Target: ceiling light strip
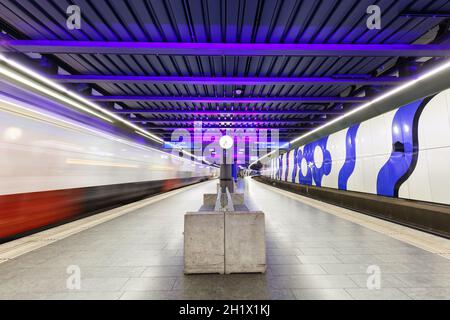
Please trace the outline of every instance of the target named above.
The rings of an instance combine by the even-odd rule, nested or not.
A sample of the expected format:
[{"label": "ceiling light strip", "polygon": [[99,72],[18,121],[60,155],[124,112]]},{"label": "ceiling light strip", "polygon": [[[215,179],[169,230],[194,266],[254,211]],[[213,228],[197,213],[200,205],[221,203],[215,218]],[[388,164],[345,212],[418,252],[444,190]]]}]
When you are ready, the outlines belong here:
[{"label": "ceiling light strip", "polygon": [[[29,76],[50,86],[54,89],[58,90],[83,103],[126,125],[146,135],[151,139],[161,143],[165,142],[161,138],[137,126],[123,118],[101,107],[79,95],[67,89],[55,82],[41,75],[18,63],[12,60],[11,60],[0,54],[0,60],[12,67],[17,69]],[[30,86],[31,81],[18,75],[14,78],[20,82]],[[44,93],[49,94],[50,91],[42,86],[35,84],[31,87],[33,87]],[[110,122],[112,121],[99,115],[93,111],[83,107],[83,110]],[[70,104],[80,109],[81,105],[80,105],[74,101],[68,100]],[[49,95],[53,96],[59,95],[55,92]],[[3,67],[1,71],[6,70]]]},{"label": "ceiling light strip", "polygon": [[114,122],[113,121],[89,108],[87,108],[80,104],[54,91],[50,90],[43,86],[24,77],[1,66],[0,67],[0,73],[11,79],[19,82],[25,85],[41,92],[58,100],[71,105],[77,108],[95,116],[111,123]]},{"label": "ceiling light strip", "polygon": [[[310,131],[290,141],[289,144],[295,143],[313,134],[318,132],[331,125],[349,117],[351,115],[361,111],[371,106],[376,103],[384,100],[414,85],[420,82],[428,79],[439,73],[444,71],[450,68],[450,61],[449,61],[427,72],[416,78],[409,81],[404,84],[397,87],[379,96],[368,102],[363,104],[340,116]],[[255,164],[259,161],[273,154],[280,149],[276,149],[258,159],[250,164],[249,167]]]},{"label": "ceiling light strip", "polygon": [[[53,125],[63,126],[69,128],[78,130],[82,132],[86,131],[90,133],[110,140],[128,145],[132,147],[147,151],[153,151],[183,161],[192,161],[158,149],[151,147],[139,144],[120,138],[111,135],[91,128],[72,121],[68,121],[59,117],[55,116],[51,114],[32,109],[23,104],[19,104],[9,100],[10,99],[3,99],[0,95],[0,110],[16,114],[23,117],[34,118],[40,119]],[[3,107],[1,104],[8,105],[15,108]],[[33,115],[27,114],[29,111]],[[137,133],[142,134],[138,132]]]}]

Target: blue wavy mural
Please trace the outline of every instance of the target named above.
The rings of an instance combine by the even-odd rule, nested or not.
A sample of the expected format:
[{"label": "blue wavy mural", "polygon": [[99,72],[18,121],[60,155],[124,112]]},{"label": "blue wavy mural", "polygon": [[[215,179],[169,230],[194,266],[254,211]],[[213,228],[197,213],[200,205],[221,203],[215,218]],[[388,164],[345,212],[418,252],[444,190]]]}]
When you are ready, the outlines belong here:
[{"label": "blue wavy mural", "polygon": [[286,181],[288,181],[289,167],[289,155],[291,151],[288,151],[285,155],[286,169],[284,179]]},{"label": "blue wavy mural", "polygon": [[[298,172],[299,176],[299,182],[302,184],[312,185],[313,180],[316,186],[321,186],[321,182],[324,175],[328,175],[331,171],[332,162],[331,161],[331,155],[329,151],[326,147],[327,144],[328,136],[327,136],[320,139],[305,145],[302,152],[301,148],[297,150],[297,163],[299,168]],[[321,150],[323,157],[322,165],[318,167],[314,158],[314,151],[318,146]],[[307,172],[304,176],[301,169],[301,163],[304,158],[307,164]]]},{"label": "blue wavy mural", "polygon": [[298,150],[296,149],[291,150],[292,153],[293,151],[293,167],[291,180],[294,184],[296,182],[296,178],[298,169],[299,168],[298,159]]},{"label": "blue wavy mural", "polygon": [[391,128],[392,132],[392,151],[390,157],[380,170],[377,177],[377,194],[385,196],[398,197],[398,191],[406,176],[409,176],[415,166],[417,160],[418,144],[417,134],[418,126],[418,119],[422,110],[425,105],[421,99],[402,107],[395,113]]},{"label": "blue wavy mural", "polygon": [[297,164],[298,170],[299,182],[300,184],[304,184],[311,185],[312,183],[312,173],[309,167],[308,168],[305,176],[303,173],[301,167],[302,160],[305,158],[306,162],[307,161],[304,154],[303,150],[300,148],[298,149],[297,150]]},{"label": "blue wavy mural", "polygon": [[355,167],[356,157],[356,146],[355,142],[356,136],[359,126],[358,124],[352,126],[347,130],[345,143],[346,149],[346,158],[344,164],[339,172],[338,179],[338,188],[343,190],[347,190],[347,183],[349,178],[353,172]]},{"label": "blue wavy mural", "polygon": [[[412,174],[417,164],[419,151],[418,128],[419,119],[425,107],[434,96],[430,96],[400,107],[396,110],[391,123],[378,123],[377,126],[381,126],[382,130],[390,130],[392,149],[388,159],[377,172],[367,172],[370,182],[373,178],[372,173],[376,175],[375,186],[370,185],[371,190],[376,187],[376,194],[383,196],[398,197],[400,187]],[[274,161],[272,166],[278,166],[275,171],[276,179],[295,182],[305,185],[315,185],[321,187],[323,178],[331,174],[332,166],[331,152],[327,149],[329,135],[295,149],[291,150],[278,158],[278,162]],[[344,190],[348,190],[348,183],[351,176],[355,175],[356,161],[364,161],[364,155],[357,159],[356,139],[360,135],[373,135],[377,133],[361,131],[361,124],[356,124],[348,128],[345,137],[345,142],[341,141],[342,136],[334,143],[339,143],[339,147],[345,146],[345,162],[340,168],[336,164],[337,176],[329,180],[327,186]],[[323,160],[322,165],[313,157],[317,147],[320,149],[318,154]],[[366,192],[363,187],[354,191]],[[287,166],[283,175],[283,166]],[[357,173],[364,176],[366,172]],[[290,154],[292,162],[288,159]],[[375,135],[372,139],[378,139]],[[383,157],[388,156],[383,153]]]},{"label": "blue wavy mural", "polygon": [[285,155],[281,155],[278,159],[279,163],[277,174],[277,179],[281,180],[282,178],[283,162],[283,156]]},{"label": "blue wavy mural", "polygon": [[[312,172],[314,181],[317,186],[321,186],[321,182],[324,175],[329,175],[331,171],[332,166],[332,162],[331,155],[329,151],[326,147],[327,146],[328,136],[326,136],[312,143],[311,144],[311,150],[313,163]],[[317,167],[314,157],[314,151],[317,146],[322,150],[323,159],[321,167]]]}]

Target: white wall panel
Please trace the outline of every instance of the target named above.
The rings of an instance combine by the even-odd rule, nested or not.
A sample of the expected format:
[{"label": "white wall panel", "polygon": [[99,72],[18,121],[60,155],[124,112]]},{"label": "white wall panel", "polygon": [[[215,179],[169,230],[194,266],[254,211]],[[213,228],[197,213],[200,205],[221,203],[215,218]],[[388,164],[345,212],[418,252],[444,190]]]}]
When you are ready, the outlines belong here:
[{"label": "white wall panel", "polygon": [[364,177],[366,165],[365,166],[366,158],[371,155],[370,144],[372,139],[371,132],[371,128],[370,123],[364,122],[360,124],[355,140],[356,152],[356,158],[357,160],[352,174],[349,178],[347,184],[347,190],[360,191],[364,190]]},{"label": "white wall panel", "polygon": [[429,175],[429,170],[427,156],[428,150],[421,150],[418,155],[418,159],[416,167],[411,175],[405,183],[400,187],[399,192],[399,197],[404,198],[409,198],[419,200],[428,201],[432,198],[431,193],[431,189]]},{"label": "white wall panel", "polygon": [[419,151],[416,167],[409,178],[399,191],[399,197],[450,204],[450,189],[447,184],[450,179],[450,115],[449,111],[450,93],[450,89],[438,94],[429,101],[425,107],[419,119],[418,129]]},{"label": "white wall panel", "polygon": [[438,94],[429,101],[422,112],[419,121],[419,130],[418,134],[419,140],[419,148],[421,149],[438,148],[446,146],[450,146],[450,127],[448,109],[446,96],[450,95],[450,89]]},{"label": "white wall panel", "polygon": [[330,135],[327,142],[327,148],[330,152],[332,161],[331,171],[328,176],[323,176],[322,181],[322,186],[334,188],[338,188],[338,179],[339,173],[345,161],[346,155],[345,142],[347,131],[347,129],[345,129]]},{"label": "white wall panel", "polygon": [[378,173],[384,164],[386,163],[390,156],[392,148],[392,134],[391,129],[392,123],[396,110],[387,113],[361,123],[357,132],[355,140],[357,161],[356,161],[354,170],[348,181],[347,189],[349,190],[372,193],[376,193],[376,185]]},{"label": "white wall panel", "polygon": [[450,188],[449,184],[450,178],[450,147],[446,147],[444,148],[439,148],[431,149],[427,150],[426,156],[427,160],[427,164],[429,168],[429,177],[431,189],[431,201],[434,202],[450,204]]}]

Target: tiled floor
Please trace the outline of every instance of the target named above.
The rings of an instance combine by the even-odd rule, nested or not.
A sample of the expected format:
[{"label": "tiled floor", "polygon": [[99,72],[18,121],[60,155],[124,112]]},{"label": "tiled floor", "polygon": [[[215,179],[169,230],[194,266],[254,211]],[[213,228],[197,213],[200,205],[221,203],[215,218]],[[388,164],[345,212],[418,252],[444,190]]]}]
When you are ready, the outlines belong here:
[{"label": "tiled floor", "polygon": [[[327,213],[298,201],[269,190],[253,180],[245,186],[249,206],[263,210],[266,215],[267,262],[268,270],[266,274],[204,275],[183,276],[183,214],[190,210],[196,210],[200,207],[203,193],[215,191],[215,181],[199,185],[188,190],[16,258],[0,264],[0,298],[5,299],[358,299],[450,299],[450,260],[441,257]],[[81,272],[81,289],[67,289],[68,274],[67,268],[73,265],[79,267]],[[380,270],[380,289],[367,289],[368,267],[374,265]]]}]

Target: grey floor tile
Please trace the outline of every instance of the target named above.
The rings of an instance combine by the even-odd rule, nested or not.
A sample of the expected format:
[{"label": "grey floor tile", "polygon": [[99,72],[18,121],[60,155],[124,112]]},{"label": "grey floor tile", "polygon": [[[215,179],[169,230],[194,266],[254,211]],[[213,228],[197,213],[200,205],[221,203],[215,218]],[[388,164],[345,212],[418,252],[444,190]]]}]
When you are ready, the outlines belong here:
[{"label": "grey floor tile", "polygon": [[81,287],[80,291],[91,291],[104,292],[119,291],[127,282],[129,278],[114,278],[110,277],[94,278],[83,278],[82,276],[81,283]]},{"label": "grey floor tile", "polygon": [[345,263],[362,264],[367,264],[371,265],[383,263],[384,261],[381,260],[374,255],[366,254],[340,254],[335,256],[340,262]]},{"label": "grey floor tile", "polygon": [[27,268],[17,269],[16,276],[15,278],[26,279],[66,279],[69,275],[68,270],[66,266],[62,266],[60,267],[41,267]]},{"label": "grey floor tile", "polygon": [[448,288],[402,288],[401,290],[410,297],[415,300],[450,300],[450,287],[446,287]]},{"label": "grey floor tile", "polygon": [[[380,279],[380,287],[383,288],[398,288],[407,287],[407,285],[394,275],[390,274],[381,274]],[[349,276],[359,287],[364,288],[368,288],[368,281],[371,274],[350,274]]]},{"label": "grey floor tile", "polygon": [[300,249],[296,248],[267,248],[266,251],[266,255],[269,256],[294,256],[302,254],[302,252]]},{"label": "grey floor tile", "polygon": [[430,264],[431,263],[447,263],[447,262],[450,270],[450,261],[442,257],[429,253],[424,253],[422,254],[391,254],[375,255],[375,257],[384,262],[399,262],[411,264],[422,263]]},{"label": "grey floor tile", "polygon": [[311,249],[318,248],[322,248],[326,249],[330,248],[330,243],[327,241],[313,241],[306,239],[301,241],[293,243],[293,246],[300,249],[301,250],[307,248],[313,248]]},{"label": "grey floor tile", "polygon": [[298,256],[283,256],[277,255],[279,256],[267,256],[267,261],[268,265],[283,264],[300,264],[300,260],[296,257]]},{"label": "grey floor tile", "polygon": [[294,294],[291,289],[275,289],[269,288],[269,299],[274,300],[294,300],[296,299]]},{"label": "grey floor tile", "polygon": [[309,247],[314,248],[327,248],[329,245],[325,243],[317,242],[308,242],[308,243],[296,241],[277,241],[275,244],[275,248],[281,249],[296,248],[300,249]]},{"label": "grey floor tile", "polygon": [[129,278],[81,278],[81,285],[80,289],[73,289],[75,290],[68,289],[67,278],[13,278],[13,279],[3,282],[0,288],[0,292],[5,293],[32,292],[30,293],[39,292],[45,293],[60,292],[85,291],[119,291],[128,279]]},{"label": "grey floor tile", "polygon": [[269,271],[270,269],[270,274],[275,276],[284,275],[291,275],[312,274],[326,274],[326,273],[323,268],[322,269],[320,265],[314,264],[301,264],[295,265],[291,264],[293,265],[271,265]]},{"label": "grey floor tile", "polygon": [[444,277],[447,277],[448,274],[450,274],[450,260],[449,260],[442,262],[437,262],[429,261],[431,262],[424,261],[420,260],[422,261],[412,262],[407,263],[409,262],[403,263],[414,273],[421,273],[440,274],[444,274],[443,278]]},{"label": "grey floor tile", "polygon": [[352,300],[352,297],[343,289],[294,289],[293,292],[297,300]]},{"label": "grey floor tile", "polygon": [[[215,288],[213,289],[209,288],[204,289],[192,289],[174,290],[171,292],[172,298],[170,299],[183,300],[218,300],[239,299],[243,299],[247,300],[256,299],[255,297],[261,296],[261,292],[255,295],[245,295],[243,296],[236,292],[228,292],[222,288]],[[267,298],[265,295],[263,298]]]},{"label": "grey floor tile", "polygon": [[171,300],[176,299],[177,295],[174,291],[161,291],[156,290],[152,291],[124,291],[120,297],[120,300]]},{"label": "grey floor tile", "polygon": [[175,278],[165,277],[155,277],[151,278],[145,277],[147,278],[130,278],[125,284],[122,288],[123,291],[150,291],[155,290],[159,291],[164,290],[171,290],[175,283]]},{"label": "grey floor tile", "polygon": [[306,247],[300,249],[304,255],[314,256],[321,255],[333,255],[339,253],[334,249],[329,247],[327,248],[314,248]]},{"label": "grey floor tile", "polygon": [[334,263],[338,263],[340,262],[337,258],[332,255],[301,255],[297,258],[304,264],[323,264]]},{"label": "grey floor tile", "polygon": [[[329,274],[362,274],[370,272],[369,267],[373,266],[367,263],[363,264],[340,263],[338,264],[321,264],[322,268]],[[405,273],[409,273],[412,271],[408,267],[402,264],[377,264],[373,265],[379,267],[381,274]]]},{"label": "grey floor tile", "polygon": [[46,300],[115,300],[119,299],[122,294],[122,291],[106,292],[101,292],[103,291],[98,292],[94,291],[95,292],[69,292],[53,293],[46,296]]},{"label": "grey floor tile", "polygon": [[81,268],[80,270],[82,277],[93,278],[111,278],[109,277],[118,278],[124,278],[137,277],[141,276],[145,269],[145,267],[116,267],[112,266],[110,267],[89,267]]},{"label": "grey floor tile", "polygon": [[345,289],[354,299],[359,300],[410,300],[411,298],[407,295],[398,289],[394,288],[378,289],[359,289]]},{"label": "grey floor tile", "polygon": [[371,255],[378,254],[382,254],[386,252],[383,248],[367,248],[355,246],[351,247],[335,248],[335,250],[340,254],[344,254],[349,255],[347,254],[356,255],[362,255],[373,254]]},{"label": "grey floor tile", "polygon": [[162,256],[141,256],[132,258],[122,257],[118,257],[110,261],[108,265],[117,266],[145,266],[143,267],[152,266],[180,266],[184,264],[183,257],[177,256],[168,257]]},{"label": "grey floor tile", "polygon": [[0,292],[0,300],[48,300],[51,294],[50,293],[36,292],[12,292],[4,293]]},{"label": "grey floor tile", "polygon": [[[0,264],[0,299],[219,299],[343,299],[351,296],[357,298],[403,298],[402,294],[415,299],[430,297],[447,298],[450,285],[450,261],[429,253],[423,250],[329,214],[279,194],[270,192],[256,183],[246,190],[250,206],[265,211],[266,218],[267,274],[198,275],[188,276],[183,275],[183,216],[186,210],[198,210],[202,200],[201,194],[215,190],[215,181],[194,188],[117,218],[9,261]],[[367,293],[366,286],[367,277],[366,270],[369,265],[378,265],[381,269],[381,291]],[[66,289],[67,269],[68,265],[77,265],[81,268],[82,288],[76,291]]]},{"label": "grey floor tile", "polygon": [[438,288],[445,287],[450,287],[450,279],[449,274],[422,274],[416,273],[418,274],[400,274],[394,275],[409,287],[426,288],[430,288],[434,287]]},{"label": "grey floor tile", "polygon": [[39,252],[37,251],[33,251],[31,252],[23,255],[17,258],[12,259],[8,262],[5,263],[19,263],[23,266],[34,266],[39,265],[47,261],[51,256],[49,255],[43,255]]},{"label": "grey floor tile", "polygon": [[89,258],[85,258],[81,256],[73,257],[62,257],[56,256],[53,258],[51,258],[38,266],[43,267],[62,267],[66,268],[71,265],[76,265],[80,267],[107,267],[112,265],[113,259],[109,256],[101,256]]},{"label": "grey floor tile", "polygon": [[268,281],[271,287],[277,289],[291,289],[314,288],[332,289],[335,288],[354,288],[358,286],[348,277],[343,275],[299,275],[297,276],[282,276],[270,278],[269,277]]},{"label": "grey floor tile", "polygon": [[0,292],[4,297],[8,294],[13,295],[19,293],[43,293],[60,292],[64,292],[67,288],[66,279],[64,278],[57,279],[29,278],[13,278],[2,282],[0,288]]},{"label": "grey floor tile", "polygon": [[144,272],[142,273],[141,277],[166,277],[170,276],[171,277],[176,277],[183,276],[183,266],[151,266],[146,268]]},{"label": "grey floor tile", "polygon": [[[118,278],[139,277],[144,271],[145,267],[108,267],[80,267],[80,274],[82,278]],[[62,266],[58,267],[46,267],[26,268],[16,271],[16,278],[20,278],[25,279],[30,278],[53,279],[57,279],[61,278],[66,279],[71,275],[66,266]]]}]

